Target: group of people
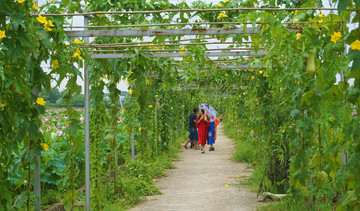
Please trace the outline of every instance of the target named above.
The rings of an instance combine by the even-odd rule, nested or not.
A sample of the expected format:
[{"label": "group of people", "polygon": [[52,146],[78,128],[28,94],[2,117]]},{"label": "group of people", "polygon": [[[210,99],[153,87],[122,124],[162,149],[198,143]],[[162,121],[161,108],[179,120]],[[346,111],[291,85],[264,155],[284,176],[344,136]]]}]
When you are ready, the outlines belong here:
[{"label": "group of people", "polygon": [[187,145],[191,142],[191,147],[192,145],[195,151],[197,149],[197,145],[201,145],[201,153],[204,154],[205,152],[205,146],[206,144],[210,145],[209,150],[210,151],[214,151],[215,149],[214,147],[215,141],[217,137],[216,130],[217,132],[217,127],[220,123],[222,114],[220,115],[220,119],[216,117],[215,121],[211,122],[209,116],[205,114],[205,110],[204,109],[194,108],[192,113],[190,114],[189,119],[189,130],[190,134],[184,146],[184,148],[188,149]]}]

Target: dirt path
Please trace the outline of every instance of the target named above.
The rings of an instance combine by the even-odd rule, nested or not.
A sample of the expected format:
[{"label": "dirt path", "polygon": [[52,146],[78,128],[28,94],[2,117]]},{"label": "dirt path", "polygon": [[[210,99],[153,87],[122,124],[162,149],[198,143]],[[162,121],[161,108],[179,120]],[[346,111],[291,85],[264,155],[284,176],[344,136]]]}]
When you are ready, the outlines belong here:
[{"label": "dirt path", "polygon": [[230,210],[238,211],[241,210],[254,210],[259,203],[256,198],[256,194],[242,187],[232,185],[236,179],[247,177],[251,174],[251,170],[247,169],[245,164],[236,163],[230,160],[231,154],[234,147],[232,141],[224,133],[221,124],[218,129],[218,137],[215,146],[215,151],[209,153],[208,146],[205,154],[200,154],[200,150],[187,149],[180,153],[181,161],[174,162],[176,169],[168,170],[168,176],[160,179],[156,181],[159,188],[163,193],[163,195],[152,196],[145,202],[132,209],[133,211],[140,210],[213,210],[221,211]]}]

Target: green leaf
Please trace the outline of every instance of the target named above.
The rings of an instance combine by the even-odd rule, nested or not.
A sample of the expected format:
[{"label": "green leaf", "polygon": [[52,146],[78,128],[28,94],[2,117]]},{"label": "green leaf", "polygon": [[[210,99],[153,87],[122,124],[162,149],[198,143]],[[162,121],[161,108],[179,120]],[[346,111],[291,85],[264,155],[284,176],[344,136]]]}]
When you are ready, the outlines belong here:
[{"label": "green leaf", "polygon": [[351,0],[339,0],[338,7],[339,14],[343,14],[341,13],[346,10],[348,6],[351,2]]}]

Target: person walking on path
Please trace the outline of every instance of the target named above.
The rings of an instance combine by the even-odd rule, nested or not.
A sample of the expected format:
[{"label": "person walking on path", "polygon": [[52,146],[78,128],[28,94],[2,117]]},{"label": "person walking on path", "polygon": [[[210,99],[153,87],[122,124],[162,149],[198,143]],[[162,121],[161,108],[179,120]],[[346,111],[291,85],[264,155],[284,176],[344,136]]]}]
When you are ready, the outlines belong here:
[{"label": "person walking on path", "polygon": [[222,115],[222,113],[219,118],[216,118],[214,122],[215,124],[215,142],[217,138],[217,126],[221,123]]},{"label": "person walking on path", "polygon": [[209,125],[210,127],[210,120],[209,118],[205,113],[204,109],[201,109],[200,111],[200,115],[198,116],[196,121],[196,125],[198,129],[198,137],[199,143],[201,146],[201,153],[205,153],[205,146],[207,137],[208,129]]},{"label": "person walking on path", "polygon": [[194,108],[193,111],[194,112],[190,114],[189,119],[189,130],[190,134],[188,139],[184,145],[184,148],[188,149],[187,148],[188,143],[191,141],[193,146],[194,146],[194,149],[196,149],[198,138],[198,134],[196,124],[197,116],[199,109],[200,108]]},{"label": "person walking on path", "polygon": [[209,151],[214,151],[215,149],[214,150],[215,136],[215,122],[210,122],[208,130],[207,142],[209,146],[210,144]]}]

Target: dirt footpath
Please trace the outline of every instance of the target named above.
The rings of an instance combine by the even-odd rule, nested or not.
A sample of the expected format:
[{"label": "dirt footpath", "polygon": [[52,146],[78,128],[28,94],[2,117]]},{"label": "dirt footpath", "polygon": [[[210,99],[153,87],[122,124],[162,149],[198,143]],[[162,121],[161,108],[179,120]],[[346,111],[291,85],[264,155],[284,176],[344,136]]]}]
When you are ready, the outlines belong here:
[{"label": "dirt footpath", "polygon": [[221,123],[218,128],[218,135],[215,147],[215,151],[209,152],[206,146],[206,154],[200,154],[200,150],[187,149],[180,153],[181,161],[174,162],[176,169],[167,170],[168,176],[157,180],[156,182],[163,195],[152,196],[145,202],[132,209],[133,211],[142,210],[152,210],[156,211],[163,210],[215,210],[219,211],[232,210],[236,211],[243,210],[255,210],[259,203],[255,193],[253,193],[242,187],[232,185],[236,179],[247,177],[251,174],[251,170],[247,169],[245,164],[237,163],[230,160],[234,146],[231,140],[224,134]]}]

